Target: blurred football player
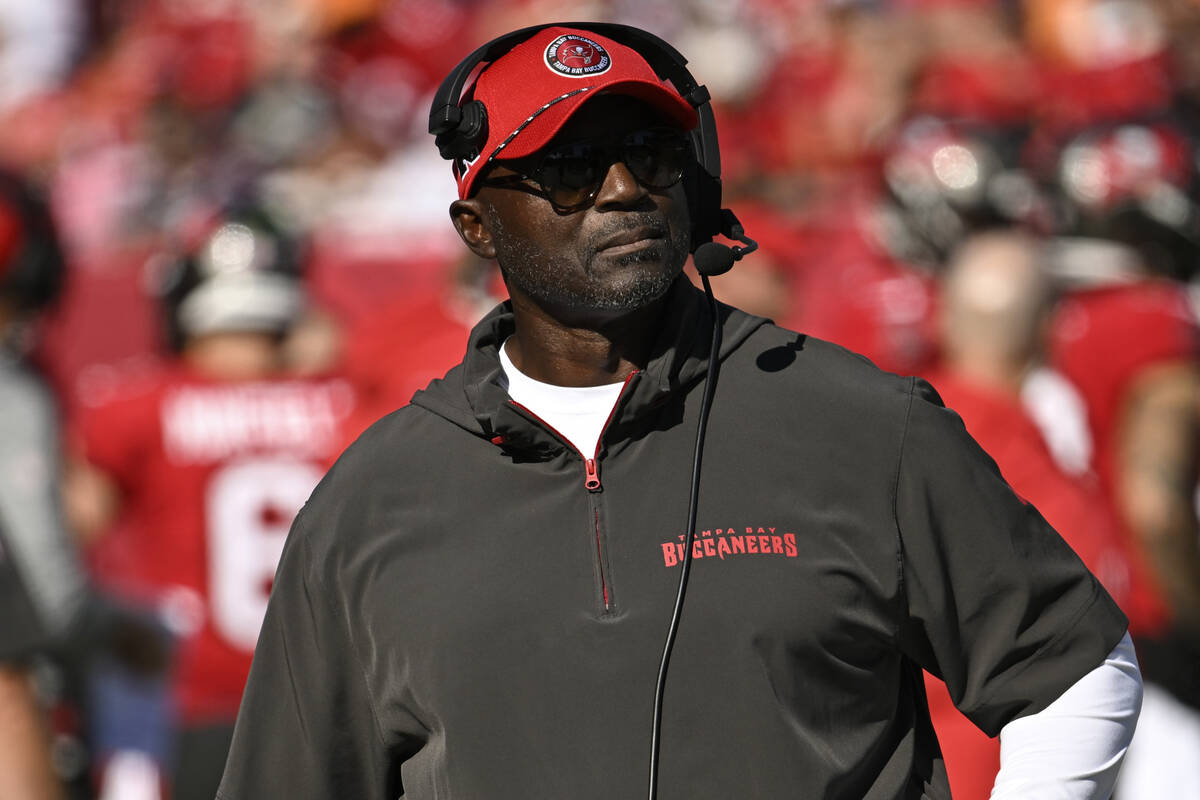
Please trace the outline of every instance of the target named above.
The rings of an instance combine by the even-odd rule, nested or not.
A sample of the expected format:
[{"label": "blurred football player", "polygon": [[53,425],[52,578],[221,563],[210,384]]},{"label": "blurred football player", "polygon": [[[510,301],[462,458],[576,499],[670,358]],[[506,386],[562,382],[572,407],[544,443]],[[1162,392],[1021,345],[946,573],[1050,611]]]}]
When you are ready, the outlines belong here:
[{"label": "blurred football player", "polygon": [[[927,376],[949,406],[961,416],[969,432],[995,460],[1008,483],[1055,527],[1120,605],[1127,603],[1129,577],[1116,520],[1094,483],[1061,469],[1022,399],[1027,381],[1042,367],[1054,290],[1043,256],[1044,247],[1037,238],[1014,230],[996,230],[969,236],[954,253],[941,276],[939,300],[942,363]],[[925,675],[934,723],[945,755],[954,797],[970,800],[988,798],[1000,763],[1000,742],[986,737],[954,708],[943,683]]]},{"label": "blurred football player", "polygon": [[0,706],[0,797],[48,800],[62,796],[60,783],[52,768],[46,724],[28,674],[29,659],[76,633],[86,610],[87,591],[83,574],[63,525],[58,504],[58,423],[56,406],[42,382],[24,360],[28,323],[57,296],[65,268],[47,209],[20,180],[4,172],[0,176],[0,409],[0,581]]},{"label": "blurred football player", "polygon": [[1095,469],[1121,520],[1134,561],[1132,592],[1126,607],[1146,682],[1143,714],[1117,789],[1122,797],[1200,798],[1200,767],[1193,755],[1200,746],[1200,542],[1194,501],[1200,443],[1200,367],[1196,321],[1186,287],[1200,265],[1200,217],[1192,141],[1165,121],[1152,124],[1117,123],[1078,132],[1060,151],[1056,169],[1064,237],[1057,248],[1056,269],[1079,285],[1061,303],[1052,328],[1052,358],[1057,367],[1078,386],[1086,404]]},{"label": "blurred football player", "polygon": [[299,248],[260,212],[231,213],[213,223],[195,246],[166,269],[161,291],[170,343],[177,355],[163,369],[128,387],[119,398],[87,412],[78,426],[82,465],[75,471],[88,496],[93,528],[121,519],[138,557],[130,574],[121,576],[129,591],[151,601],[178,638],[170,682],[179,731],[173,762],[172,798],[210,798],[214,796],[279,554],[292,519],[339,450],[341,424],[352,404],[349,387],[333,378],[290,377],[283,372],[284,337],[304,308]]}]

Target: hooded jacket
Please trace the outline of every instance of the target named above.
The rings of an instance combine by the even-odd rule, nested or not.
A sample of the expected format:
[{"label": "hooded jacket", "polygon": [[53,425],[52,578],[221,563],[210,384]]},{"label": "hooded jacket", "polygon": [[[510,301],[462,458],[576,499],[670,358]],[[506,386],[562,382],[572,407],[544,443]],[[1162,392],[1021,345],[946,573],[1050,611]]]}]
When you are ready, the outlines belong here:
[{"label": "hooded jacket", "polygon": [[[219,797],[226,798],[594,799],[645,796],[655,682],[676,588],[711,320],[704,296],[682,279],[673,287],[648,366],[628,378],[594,454],[581,454],[507,397],[496,351],[515,326],[505,304],[474,328],[463,363],[359,438],[320,485],[293,527],[278,573]],[[1125,618],[1057,534],[1007,487],[997,470],[926,383],[881,372],[861,357],[722,305],[721,364],[704,455],[693,572],[666,688],[659,789],[662,798],[949,798],[946,776],[926,709],[920,667],[943,676],[958,707],[990,734],[1015,717],[1039,711],[1103,659],[1125,632]]]}]

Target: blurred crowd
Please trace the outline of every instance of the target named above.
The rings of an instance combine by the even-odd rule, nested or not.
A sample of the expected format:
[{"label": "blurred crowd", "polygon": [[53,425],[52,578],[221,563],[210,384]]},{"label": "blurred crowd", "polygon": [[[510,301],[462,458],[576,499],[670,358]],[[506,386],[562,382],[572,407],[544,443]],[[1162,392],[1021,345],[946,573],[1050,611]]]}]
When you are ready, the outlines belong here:
[{"label": "blurred crowd", "polygon": [[[1200,544],[1197,532],[1200,372],[1196,284],[1200,250],[1200,1],[1190,0],[0,0],[0,575],[16,573],[32,608],[1,592],[0,661],[0,746],[22,769],[0,767],[0,798],[34,796],[134,799],[212,797],[282,539],[305,497],[344,445],[460,358],[469,326],[504,295],[493,265],[469,258],[447,218],[456,184],[426,130],[429,100],[445,73],[483,41],[518,27],[566,18],[639,25],[675,44],[713,95],[722,148],[724,198],[762,248],[713,284],[721,299],[864,354],[884,369],[928,377],[1016,489],[1058,528],[1128,613],[1148,691],[1117,798],[1200,798]],[[959,716],[935,675],[926,682],[957,799],[986,798],[1000,750]],[[43,773],[32,755],[40,736],[50,743]]]}]

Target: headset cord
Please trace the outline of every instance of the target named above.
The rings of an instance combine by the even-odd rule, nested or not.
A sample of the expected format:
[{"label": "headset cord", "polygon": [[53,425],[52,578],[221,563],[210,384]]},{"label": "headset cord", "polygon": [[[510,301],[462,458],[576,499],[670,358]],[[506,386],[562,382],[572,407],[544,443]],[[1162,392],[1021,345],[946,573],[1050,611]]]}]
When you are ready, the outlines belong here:
[{"label": "headset cord", "polygon": [[677,595],[660,665],[655,694],[649,778],[649,800],[656,800],[657,796],[663,701],[669,663],[681,617],[690,571],[697,515],[702,455],[709,412],[716,387],[722,332],[718,307],[707,274],[701,276],[712,318],[712,340],[699,419],[694,453],[687,525],[685,530],[684,549]]}]

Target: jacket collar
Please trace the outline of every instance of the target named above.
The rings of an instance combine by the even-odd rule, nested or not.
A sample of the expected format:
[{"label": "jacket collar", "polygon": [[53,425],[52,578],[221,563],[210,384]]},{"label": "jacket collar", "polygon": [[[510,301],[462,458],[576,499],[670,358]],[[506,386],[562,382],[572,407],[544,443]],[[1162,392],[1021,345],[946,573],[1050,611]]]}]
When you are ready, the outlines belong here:
[{"label": "jacket collar", "polygon": [[[673,395],[689,388],[705,375],[711,342],[711,313],[705,295],[681,275],[669,290],[662,323],[645,370],[634,375],[624,389],[605,436],[605,445],[609,445],[650,411],[663,405]],[[510,302],[505,301],[487,315],[473,328],[461,370],[462,392],[470,414],[478,426],[477,432],[510,449],[547,457],[563,450],[563,443],[511,401],[504,386],[498,348],[516,329]],[[720,357],[725,357],[766,321],[719,303],[720,320],[724,330]],[[448,417],[425,393],[418,393],[413,402]]]}]

